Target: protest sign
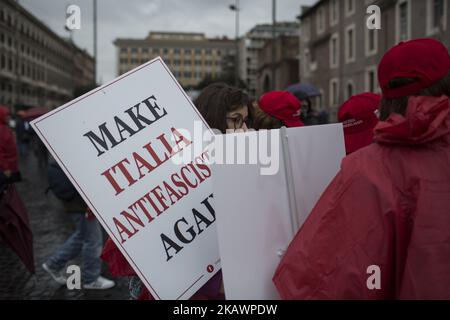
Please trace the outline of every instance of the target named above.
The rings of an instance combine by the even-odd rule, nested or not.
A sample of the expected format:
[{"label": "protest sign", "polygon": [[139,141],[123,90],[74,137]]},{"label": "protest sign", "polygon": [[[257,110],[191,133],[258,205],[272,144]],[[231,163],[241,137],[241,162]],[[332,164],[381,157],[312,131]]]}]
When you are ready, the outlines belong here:
[{"label": "protest sign", "polygon": [[[301,226],[325,189],[339,170],[341,161],[345,155],[343,131],[341,123],[332,125],[285,129],[280,130],[280,142],[272,153],[277,152],[281,158],[278,172],[272,176],[261,175],[261,165],[226,165],[216,164],[212,165],[213,177],[213,186],[215,197],[219,245],[226,298],[232,300],[251,299],[266,300],[280,298],[272,281],[273,275],[282,255],[300,226]],[[253,132],[245,135],[250,136],[263,134]]]},{"label": "protest sign", "polygon": [[[210,129],[161,59],[157,58],[137,68],[34,121],[32,126],[125,257],[156,299],[187,299],[206,283],[220,268],[215,221],[215,207],[211,183],[211,171],[207,163],[208,153],[197,146],[197,140],[192,137],[199,122],[202,132]],[[187,156],[190,161],[180,161]]]}]

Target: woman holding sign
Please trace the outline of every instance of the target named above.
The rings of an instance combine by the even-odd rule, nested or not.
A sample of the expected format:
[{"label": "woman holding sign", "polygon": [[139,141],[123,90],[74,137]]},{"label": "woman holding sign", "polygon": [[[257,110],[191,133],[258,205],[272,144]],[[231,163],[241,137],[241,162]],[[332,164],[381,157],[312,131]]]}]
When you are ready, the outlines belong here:
[{"label": "woman holding sign", "polygon": [[[224,133],[239,130],[247,131],[249,127],[249,106],[251,102],[250,98],[242,90],[230,87],[225,84],[214,84],[207,87],[200,95],[195,103],[198,109],[207,122],[210,127]],[[129,287],[130,293],[132,299],[144,300],[153,299],[150,293],[137,276],[135,272],[112,241],[109,238],[103,249],[102,258],[107,264],[112,275],[117,276],[126,276],[130,277]],[[207,299],[223,299],[224,297],[221,291],[222,279],[222,274],[219,272],[212,278],[191,298],[192,300]]]}]

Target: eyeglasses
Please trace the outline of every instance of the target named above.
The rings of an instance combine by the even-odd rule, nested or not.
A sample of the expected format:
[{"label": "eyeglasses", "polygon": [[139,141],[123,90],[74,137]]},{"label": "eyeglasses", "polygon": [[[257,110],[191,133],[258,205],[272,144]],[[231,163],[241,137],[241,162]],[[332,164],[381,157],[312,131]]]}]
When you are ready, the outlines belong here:
[{"label": "eyeglasses", "polygon": [[249,122],[250,122],[248,118],[244,119],[243,118],[242,116],[237,116],[235,117],[228,117],[225,119],[232,121],[234,125],[234,128],[235,130],[242,129],[244,122],[248,128],[249,126]]}]

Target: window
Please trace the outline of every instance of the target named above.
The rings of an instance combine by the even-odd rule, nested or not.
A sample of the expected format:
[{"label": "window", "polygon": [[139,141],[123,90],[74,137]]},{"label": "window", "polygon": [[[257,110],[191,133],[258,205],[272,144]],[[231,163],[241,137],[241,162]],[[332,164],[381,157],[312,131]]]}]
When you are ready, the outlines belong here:
[{"label": "window", "polygon": [[447,16],[447,1],[441,0],[427,0],[427,34],[430,36],[435,34],[443,30],[446,30],[447,24],[446,18]]},{"label": "window", "polygon": [[378,30],[371,30],[367,28],[365,28],[365,54],[366,56],[370,56],[374,55],[378,53]]},{"label": "window", "polygon": [[352,80],[350,80],[347,82],[346,91],[346,100],[353,96],[354,94],[354,84]]},{"label": "window", "polygon": [[333,26],[337,25],[339,21],[339,1],[337,0],[331,0],[330,3],[330,25]]},{"label": "window", "polygon": [[345,12],[346,16],[349,16],[355,13],[355,0],[345,0]]},{"label": "window", "polygon": [[370,92],[375,93],[379,91],[378,89],[377,80],[377,76],[376,72],[377,70],[376,66],[374,66],[366,69],[365,89],[366,92]]},{"label": "window", "polygon": [[354,24],[350,26],[349,25],[346,29],[345,36],[345,55],[346,63],[355,62],[356,48],[355,25]]},{"label": "window", "polygon": [[330,80],[330,94],[329,105],[332,107],[337,107],[339,102],[339,80],[336,78]]},{"label": "window", "polygon": [[339,65],[339,35],[336,33],[331,37],[330,42],[330,67],[333,68],[337,68]]},{"label": "window", "polygon": [[432,26],[436,28],[439,28],[443,19],[444,11],[444,1],[442,0],[434,0],[432,4],[432,12],[433,24]]},{"label": "window", "polygon": [[138,51],[138,49],[134,47],[135,48],[131,48],[131,52],[132,54],[136,54]]},{"label": "window", "polygon": [[317,10],[316,19],[316,23],[317,33],[320,34],[324,32],[325,30],[325,12],[323,7],[321,7]]},{"label": "window", "polygon": [[397,22],[396,23],[396,30],[397,42],[409,40],[411,36],[411,4],[410,0],[401,0],[397,2],[396,13]]}]

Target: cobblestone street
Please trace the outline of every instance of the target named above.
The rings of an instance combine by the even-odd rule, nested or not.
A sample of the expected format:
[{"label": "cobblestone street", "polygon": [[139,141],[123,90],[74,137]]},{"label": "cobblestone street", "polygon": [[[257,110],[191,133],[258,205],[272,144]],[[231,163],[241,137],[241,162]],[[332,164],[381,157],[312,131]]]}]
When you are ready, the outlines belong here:
[{"label": "cobblestone street", "polygon": [[[62,209],[61,203],[50,192],[46,194],[47,185],[46,169],[38,163],[37,159],[30,149],[28,155],[21,158],[20,168],[23,176],[23,182],[16,184],[20,194],[27,208],[34,239],[34,250],[36,270],[35,276],[30,274],[16,255],[4,242],[0,239],[0,299],[128,299],[127,278],[115,279],[117,286],[109,290],[92,291],[84,290],[69,290],[65,287],[58,284],[42,269],[41,265],[68,237],[74,231],[74,226],[68,216]],[[108,273],[104,264],[103,267],[103,276],[113,279]],[[70,263],[80,265],[78,260]]]}]

